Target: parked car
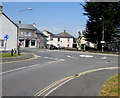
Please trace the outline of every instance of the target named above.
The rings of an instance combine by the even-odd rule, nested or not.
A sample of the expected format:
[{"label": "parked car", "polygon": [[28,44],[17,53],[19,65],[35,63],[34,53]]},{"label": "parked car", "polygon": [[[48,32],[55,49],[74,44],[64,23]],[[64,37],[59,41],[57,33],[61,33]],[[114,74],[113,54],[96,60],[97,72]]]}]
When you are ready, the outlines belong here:
[{"label": "parked car", "polygon": [[53,45],[50,45],[50,50],[58,49],[59,48]]}]

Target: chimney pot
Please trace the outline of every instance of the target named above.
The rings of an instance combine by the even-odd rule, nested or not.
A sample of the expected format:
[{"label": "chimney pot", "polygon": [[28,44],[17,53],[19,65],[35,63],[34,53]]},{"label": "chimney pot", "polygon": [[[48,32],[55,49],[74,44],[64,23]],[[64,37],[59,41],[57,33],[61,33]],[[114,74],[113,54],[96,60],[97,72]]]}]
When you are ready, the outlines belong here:
[{"label": "chimney pot", "polygon": [[64,30],[64,34],[66,31],[67,30]]}]

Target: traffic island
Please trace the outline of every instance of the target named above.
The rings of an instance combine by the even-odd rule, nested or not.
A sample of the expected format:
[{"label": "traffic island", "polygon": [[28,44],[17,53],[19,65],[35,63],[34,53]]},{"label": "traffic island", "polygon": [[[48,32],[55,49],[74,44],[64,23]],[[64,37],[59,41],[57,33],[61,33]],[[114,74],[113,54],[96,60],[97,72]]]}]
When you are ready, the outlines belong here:
[{"label": "traffic island", "polygon": [[120,88],[119,84],[120,82],[119,77],[120,79],[120,73],[118,74],[117,74],[108,79],[103,85],[102,87],[99,95],[102,96],[119,96],[120,98]]},{"label": "traffic island", "polygon": [[18,61],[16,62],[23,61],[30,60],[35,58],[35,55],[31,53],[26,53],[16,54],[15,53],[12,57],[10,53],[7,53],[3,55],[5,56],[1,58],[3,64],[4,63],[14,62]]},{"label": "traffic island", "polygon": [[20,54],[12,54],[11,56],[11,53],[0,53],[0,58],[4,58],[13,57],[17,57],[22,55]]}]

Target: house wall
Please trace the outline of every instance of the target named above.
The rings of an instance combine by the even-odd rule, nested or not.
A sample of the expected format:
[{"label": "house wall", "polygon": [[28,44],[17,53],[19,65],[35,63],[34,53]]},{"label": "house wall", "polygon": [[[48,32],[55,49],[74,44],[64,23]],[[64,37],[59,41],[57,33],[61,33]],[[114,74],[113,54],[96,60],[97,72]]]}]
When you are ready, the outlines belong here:
[{"label": "house wall", "polygon": [[[35,48],[37,47],[37,36],[35,31],[34,30],[20,29],[19,30],[18,34],[19,40],[19,41],[22,40],[23,40],[23,41],[20,47],[26,47],[26,40],[29,40],[29,44],[28,47]],[[31,41],[34,40],[35,40],[35,45],[33,46],[31,45]],[[25,36],[25,32],[30,32],[32,34],[27,36],[26,34]]]},{"label": "house wall", "polygon": [[[3,39],[6,34],[10,37],[9,38],[7,41],[6,50],[10,50],[15,48],[16,50],[17,48],[17,27],[8,19],[2,14],[0,12],[0,33],[1,31],[0,35],[0,39]],[[0,47],[0,50],[4,50],[5,44],[5,40],[4,42],[4,46],[2,47]]]},{"label": "house wall", "polygon": [[39,46],[38,44],[39,48],[46,48],[47,47],[46,42],[46,37],[44,37],[39,34],[37,34],[39,41],[38,39],[39,44],[38,42]]},{"label": "house wall", "polygon": [[[41,34],[35,32],[37,31],[33,30],[21,29],[20,29],[19,32],[18,37],[19,35],[19,39],[24,39],[23,45],[21,45],[21,47],[25,47],[26,45],[25,46],[26,42],[26,39],[31,40],[29,42],[29,46],[27,47],[34,48],[46,48],[46,37],[41,36]],[[31,35],[29,36],[25,36],[25,32],[31,32]],[[31,43],[32,40],[35,40],[35,46],[32,46]]]},{"label": "house wall", "polygon": [[[48,44],[51,45],[51,44],[57,47],[69,47],[72,48],[73,46],[73,38],[69,38],[69,42],[68,43],[68,38],[60,38],[60,41],[58,41],[58,38],[53,38],[53,40],[48,41]],[[68,46],[68,45],[69,45],[70,46]]]}]

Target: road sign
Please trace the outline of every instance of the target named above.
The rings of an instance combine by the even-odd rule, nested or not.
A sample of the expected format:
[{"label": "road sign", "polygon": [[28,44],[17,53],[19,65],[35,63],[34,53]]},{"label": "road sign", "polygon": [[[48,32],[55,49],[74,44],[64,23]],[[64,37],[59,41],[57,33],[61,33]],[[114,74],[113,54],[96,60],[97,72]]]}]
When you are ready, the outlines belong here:
[{"label": "road sign", "polygon": [[10,37],[6,34],[5,36],[4,36],[5,41],[6,40]]},{"label": "road sign", "polygon": [[105,41],[101,41],[101,43],[105,43]]}]

